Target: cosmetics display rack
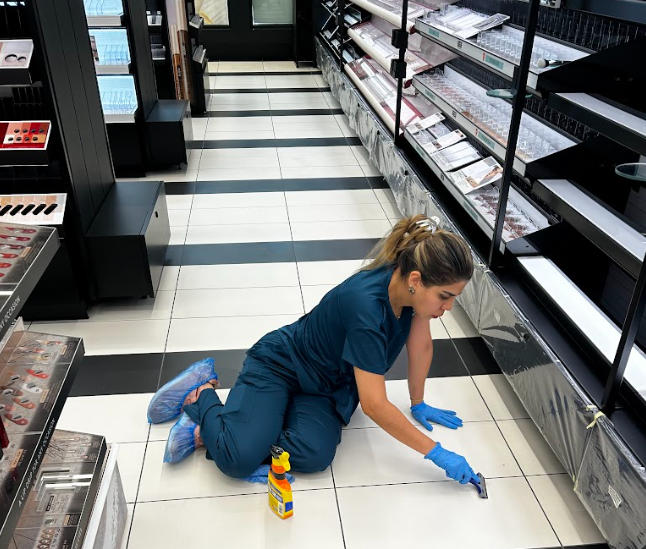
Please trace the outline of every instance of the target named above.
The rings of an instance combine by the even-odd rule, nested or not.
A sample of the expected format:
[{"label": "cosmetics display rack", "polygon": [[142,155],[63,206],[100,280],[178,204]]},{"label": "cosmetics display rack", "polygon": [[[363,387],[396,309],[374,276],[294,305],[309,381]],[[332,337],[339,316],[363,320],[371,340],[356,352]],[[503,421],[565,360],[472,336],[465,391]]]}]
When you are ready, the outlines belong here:
[{"label": "cosmetics display rack", "polygon": [[[636,2],[552,1],[495,3],[501,13],[492,13],[489,0],[463,0],[410,18],[410,2],[396,2],[399,14],[407,13],[393,33],[390,45],[381,37],[376,47],[361,30],[334,24],[349,3],[338,0],[319,47],[319,64],[350,122],[391,187],[402,213],[436,213],[469,239],[483,273],[474,277],[473,294],[461,302],[533,419],[576,482],[576,492],[610,543],[625,547],[646,534],[635,513],[646,505],[646,353],[646,265],[646,218],[643,205],[643,181],[619,167],[642,162],[646,151],[643,90],[646,86],[646,19]],[[406,32],[422,35],[422,56],[435,66],[417,73],[407,65]],[[366,65],[383,78],[390,62],[390,94],[397,81],[397,97],[384,102],[364,74]],[[605,510],[615,503],[593,488],[595,481],[615,487],[625,507],[610,517]],[[375,16],[383,3],[363,0],[352,3],[373,14],[369,25],[383,33],[386,27]],[[545,402],[558,400],[556,413],[546,413]],[[402,140],[390,112],[394,110],[403,130]],[[416,105],[417,117],[404,116],[410,104]],[[390,141],[380,128],[386,125],[395,135]],[[406,79],[412,77],[412,87],[405,88]],[[631,464],[616,469],[614,463]]]},{"label": "cosmetics display rack", "polygon": [[150,40],[150,51],[152,58],[154,67],[158,98],[161,99],[175,99],[175,90],[169,42],[169,35],[168,20],[165,0],[146,0],[146,4],[148,25],[148,29]]},{"label": "cosmetics display rack", "polygon": [[[148,147],[145,137],[145,123],[157,101],[154,66],[150,55],[150,45],[148,37],[148,19],[145,7],[145,0],[83,0],[87,18],[101,100],[111,148],[113,164],[117,175],[144,176],[148,158]],[[106,17],[111,17],[110,24],[106,25]]]},{"label": "cosmetics display rack", "polygon": [[29,39],[23,40],[17,39],[15,40],[0,40],[0,85],[8,85],[17,86],[21,85],[28,86],[32,85],[33,81],[30,71],[30,65],[33,52],[33,41]]}]

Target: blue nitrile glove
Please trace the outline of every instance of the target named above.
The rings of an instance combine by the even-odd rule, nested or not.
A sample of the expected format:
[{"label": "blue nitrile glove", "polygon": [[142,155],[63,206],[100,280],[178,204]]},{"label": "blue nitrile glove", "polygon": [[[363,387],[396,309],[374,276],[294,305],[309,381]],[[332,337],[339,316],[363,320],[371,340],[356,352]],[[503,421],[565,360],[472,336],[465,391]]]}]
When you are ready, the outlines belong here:
[{"label": "blue nitrile glove", "polygon": [[433,431],[433,426],[428,422],[431,421],[452,429],[456,429],[459,427],[463,426],[463,422],[456,414],[456,412],[432,407],[423,402],[411,407],[412,416],[420,423],[426,427],[429,431]]},{"label": "blue nitrile glove", "polygon": [[[248,477],[241,479],[252,483],[258,483],[267,484],[270,467],[269,465],[262,465],[253,473]],[[291,485],[295,481],[295,477],[287,472],[286,474],[286,478]]]},{"label": "blue nitrile glove", "polygon": [[445,470],[447,477],[457,481],[461,484],[465,484],[470,483],[471,479],[478,480],[477,476],[471,468],[464,457],[447,450],[442,447],[440,443],[436,443],[436,445],[431,452],[426,455],[424,459],[429,459],[439,467]]}]

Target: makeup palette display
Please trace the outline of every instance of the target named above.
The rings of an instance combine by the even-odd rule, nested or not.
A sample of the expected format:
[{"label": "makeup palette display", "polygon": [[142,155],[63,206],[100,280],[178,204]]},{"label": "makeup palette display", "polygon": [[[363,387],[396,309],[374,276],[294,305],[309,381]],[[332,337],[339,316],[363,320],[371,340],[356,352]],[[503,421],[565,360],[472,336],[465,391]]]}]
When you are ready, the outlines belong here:
[{"label": "makeup palette display", "polygon": [[0,121],[0,165],[44,165],[48,164],[47,148],[51,131],[51,122],[47,121]]},{"label": "makeup palette display", "polygon": [[29,70],[33,49],[33,44],[32,40],[2,40],[0,43],[0,85],[28,85],[32,84],[32,79]]},{"label": "makeup palette display", "polygon": [[67,195],[64,193],[51,194],[21,195],[0,195],[0,222],[12,223],[17,221],[22,224],[33,225],[62,225],[65,212]]}]

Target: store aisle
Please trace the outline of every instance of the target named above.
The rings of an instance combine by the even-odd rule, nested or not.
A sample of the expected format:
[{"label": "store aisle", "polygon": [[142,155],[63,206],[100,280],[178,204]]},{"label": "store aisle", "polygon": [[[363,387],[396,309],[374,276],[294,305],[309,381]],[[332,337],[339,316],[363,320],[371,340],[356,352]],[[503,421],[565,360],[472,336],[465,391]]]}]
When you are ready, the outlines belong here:
[{"label": "store aisle", "polygon": [[[474,489],[446,480],[442,471],[390,438],[358,410],[347,429],[332,467],[321,474],[298,476],[294,487],[295,517],[285,524],[268,513],[265,487],[227,479],[199,451],[180,465],[162,465],[163,448],[170,425],[148,427],[145,414],[152,392],[197,359],[213,355],[226,395],[240,369],[245,351],[264,333],[292,321],[313,307],[329,289],[356,270],[371,247],[400,217],[394,200],[317,70],[297,70],[289,63],[212,63],[208,117],[193,119],[194,137],[188,167],[147,177],[166,181],[173,237],[157,299],[103,304],[94,308],[87,322],[34,323],[30,329],[85,337],[87,355],[58,427],[102,434],[121,445],[119,462],[129,505],[129,527],[123,549],[230,546],[252,549],[270,546],[345,549],[428,546],[479,549],[546,548],[602,544],[603,539],[572,491],[572,483],[512,391],[464,312],[458,308],[432,324],[435,352],[426,398],[436,406],[456,410],[466,423],[458,432],[436,426],[433,436],[454,451],[464,454],[488,478],[489,500],[479,500]],[[388,397],[403,410],[407,410],[406,359],[403,355],[388,375]]]}]

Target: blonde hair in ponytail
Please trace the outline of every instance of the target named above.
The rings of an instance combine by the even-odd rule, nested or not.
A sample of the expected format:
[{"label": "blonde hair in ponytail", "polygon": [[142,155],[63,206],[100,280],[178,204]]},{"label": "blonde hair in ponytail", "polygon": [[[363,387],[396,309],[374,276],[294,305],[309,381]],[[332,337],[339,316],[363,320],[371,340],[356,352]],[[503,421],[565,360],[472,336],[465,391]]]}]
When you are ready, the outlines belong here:
[{"label": "blonde hair in ponytail", "polygon": [[471,280],[474,268],[471,252],[465,241],[456,234],[438,228],[435,222],[423,215],[419,214],[400,220],[391,230],[374,248],[369,257],[375,257],[371,263],[362,268],[362,270],[371,270],[387,266],[398,267],[403,278],[415,270],[421,273],[422,281],[425,286],[446,286],[457,282]]}]

